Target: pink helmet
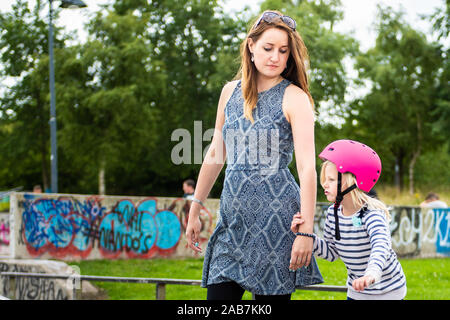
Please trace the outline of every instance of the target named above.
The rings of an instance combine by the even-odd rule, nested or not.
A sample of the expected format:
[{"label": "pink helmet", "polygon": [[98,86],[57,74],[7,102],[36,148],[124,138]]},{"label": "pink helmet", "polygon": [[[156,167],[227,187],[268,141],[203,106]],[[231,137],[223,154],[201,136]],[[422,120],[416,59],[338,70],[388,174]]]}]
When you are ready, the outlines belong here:
[{"label": "pink helmet", "polygon": [[331,143],[323,149],[323,151],[319,154],[319,158],[333,162],[336,166],[338,171],[342,173],[349,172],[355,175],[358,188],[364,191],[369,192],[379,179],[381,172],[381,160],[375,151],[371,148],[357,141],[347,140],[338,140]]}]

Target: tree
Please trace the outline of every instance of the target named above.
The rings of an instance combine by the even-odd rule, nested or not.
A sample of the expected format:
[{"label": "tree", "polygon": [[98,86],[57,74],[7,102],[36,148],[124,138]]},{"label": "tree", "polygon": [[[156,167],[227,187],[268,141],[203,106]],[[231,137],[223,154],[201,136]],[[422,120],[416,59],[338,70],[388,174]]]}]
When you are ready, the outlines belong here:
[{"label": "tree", "polygon": [[[24,186],[41,181],[46,190],[49,186],[49,122],[48,55],[48,25],[41,17],[41,13],[45,8],[38,0],[32,12],[28,7],[28,2],[24,0],[18,0],[12,7],[12,12],[0,13],[0,29],[2,33],[0,40],[0,59],[2,63],[1,75],[3,79],[12,78],[15,82],[11,87],[6,89],[0,99],[0,129],[2,137],[2,153],[0,157],[3,167],[7,169],[3,178],[4,184],[9,186],[20,184]],[[54,44],[56,51],[64,50],[65,41],[70,37],[62,35],[59,28],[55,28],[54,34],[55,38]],[[57,69],[56,79],[60,74]]]},{"label": "tree", "polygon": [[203,120],[203,130],[214,126],[215,112],[220,90],[226,80],[230,80],[235,71],[230,65],[231,58],[238,50],[229,44],[236,42],[236,36],[241,29],[235,27],[238,22],[225,16],[216,1],[154,1],[150,4],[146,1],[116,1],[104,6],[103,10],[95,14],[88,25],[89,39],[80,49],[82,67],[89,74],[84,94],[77,93],[68,99],[79,101],[68,108],[63,115],[65,126],[63,141],[68,153],[83,162],[89,162],[95,169],[100,180],[106,181],[108,193],[153,194],[172,194],[178,191],[182,178],[196,175],[197,164],[185,164],[178,166],[170,161],[171,150],[174,144],[171,140],[171,133],[178,128],[185,128],[191,131],[195,120]]},{"label": "tree", "polygon": [[[74,61],[74,66],[80,70],[80,87],[72,91],[65,99],[67,107],[62,114],[64,126],[61,130],[62,142],[68,154],[84,163],[89,163],[90,168],[86,173],[90,176],[96,172],[99,194],[121,192],[123,184],[114,180],[117,176],[108,176],[106,172],[116,172],[126,184],[123,178],[138,172],[134,166],[137,160],[146,151],[155,147],[156,132],[154,123],[157,111],[153,106],[156,97],[165,93],[165,75],[157,70],[159,62],[150,56],[154,48],[148,43],[146,30],[150,14],[130,11],[120,14],[108,8],[97,12],[88,25],[89,40],[79,48],[80,62]],[[106,181],[110,182],[114,187],[106,189]],[[66,62],[68,68],[67,72],[71,73],[70,62]]]},{"label": "tree", "polygon": [[[195,175],[199,165],[177,166],[170,162],[170,151],[174,144],[169,137],[176,128],[192,129],[194,120],[203,120],[203,129],[213,127],[217,103],[221,88],[226,80],[231,80],[237,69],[236,56],[243,26],[240,15],[230,18],[225,15],[216,1],[154,1],[150,4],[145,0],[122,1],[118,0],[103,6],[101,10],[93,15],[87,27],[89,34],[88,42],[67,47],[66,40],[70,38],[59,29],[55,29],[55,52],[60,192],[104,193],[174,195],[182,178]],[[1,14],[1,57],[3,66],[2,77],[17,77],[14,86],[5,91],[2,97],[1,114],[2,159],[1,180],[7,186],[17,183],[29,185],[39,180],[36,176],[41,172],[44,188],[48,187],[49,173],[48,86],[47,25],[41,18],[44,7],[39,0],[31,13],[25,0],[19,0],[12,13]]]},{"label": "tree", "polygon": [[378,14],[376,46],[357,58],[357,68],[361,79],[368,79],[371,83],[370,93],[354,102],[352,116],[348,118],[350,127],[355,131],[359,131],[369,145],[373,145],[382,154],[382,158],[389,160],[393,158],[394,168],[387,168],[390,173],[395,172],[397,187],[402,190],[404,176],[407,166],[410,193],[414,193],[414,168],[418,158],[425,150],[432,147],[437,138],[432,133],[431,115],[436,108],[436,94],[437,86],[436,79],[439,75],[442,55],[440,45],[428,42],[424,34],[415,30],[404,21],[401,12],[396,12],[391,8],[378,6]]},{"label": "tree", "polygon": [[[149,39],[154,48],[152,58],[161,61],[160,69],[166,76],[164,96],[155,97],[155,108],[160,111],[156,123],[158,135],[157,147],[147,155],[150,170],[149,175],[156,177],[158,185],[153,187],[167,193],[179,190],[183,179],[197,176],[200,165],[192,156],[191,164],[176,165],[170,161],[172,149],[178,141],[171,141],[172,131],[181,128],[189,130],[194,138],[194,121],[202,121],[202,130],[213,128],[219,96],[223,85],[234,77],[239,65],[238,56],[240,42],[245,31],[245,25],[239,16],[232,18],[228,17],[216,1],[199,0],[179,1],[155,1],[144,9],[151,14]],[[192,138],[191,151],[196,147]],[[208,142],[201,143],[202,148]],[[218,195],[213,189],[212,194]]]},{"label": "tree", "polygon": [[[438,94],[437,107],[432,116],[434,120],[433,132],[442,135],[443,141],[450,141],[450,93],[448,86],[450,79],[450,60],[448,42],[447,43],[447,47],[444,47],[442,51],[442,57],[443,61],[442,68],[439,79]],[[436,35],[438,40],[448,39],[450,31],[450,1],[442,1],[446,4],[442,7],[438,8],[430,17],[424,17],[433,23],[433,30]]]}]

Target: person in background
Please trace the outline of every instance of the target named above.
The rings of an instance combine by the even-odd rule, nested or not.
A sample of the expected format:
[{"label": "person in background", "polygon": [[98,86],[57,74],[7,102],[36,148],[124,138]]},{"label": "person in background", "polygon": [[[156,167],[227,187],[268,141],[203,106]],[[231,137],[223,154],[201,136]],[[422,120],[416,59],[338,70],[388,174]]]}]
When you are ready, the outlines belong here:
[{"label": "person in background", "polygon": [[35,185],[33,188],[33,193],[42,193],[42,187],[39,185]]},{"label": "person in background", "polygon": [[195,186],[195,181],[192,179],[188,179],[183,182],[183,186],[182,186],[184,194],[183,197],[189,200],[192,200],[193,194],[194,196]]},{"label": "person in background", "polygon": [[440,200],[438,194],[432,192],[428,193],[428,194],[425,199],[420,205],[423,208],[448,208],[448,206],[446,202]]}]

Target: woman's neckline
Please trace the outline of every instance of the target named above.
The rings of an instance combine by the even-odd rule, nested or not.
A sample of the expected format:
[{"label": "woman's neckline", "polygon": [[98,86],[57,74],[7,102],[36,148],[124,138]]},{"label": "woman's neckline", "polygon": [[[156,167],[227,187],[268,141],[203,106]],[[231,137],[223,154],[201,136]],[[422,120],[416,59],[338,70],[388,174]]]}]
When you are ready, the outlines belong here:
[{"label": "woman's neckline", "polygon": [[273,89],[279,85],[284,81],[287,79],[283,78],[282,77],[281,81],[278,82],[278,83],[271,87],[263,91],[259,92],[258,91],[258,95],[262,94],[269,91]]}]

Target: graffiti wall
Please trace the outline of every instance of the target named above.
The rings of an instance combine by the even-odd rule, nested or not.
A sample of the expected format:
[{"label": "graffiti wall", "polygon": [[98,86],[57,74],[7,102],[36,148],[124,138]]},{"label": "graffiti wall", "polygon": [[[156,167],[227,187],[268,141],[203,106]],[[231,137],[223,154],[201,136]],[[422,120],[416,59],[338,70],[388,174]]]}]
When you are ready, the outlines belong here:
[{"label": "graffiti wall", "polygon": [[[14,242],[13,257],[18,258],[52,258],[68,260],[77,259],[149,258],[159,256],[181,257],[197,255],[187,247],[184,235],[187,223],[190,202],[182,198],[94,196],[72,195],[51,195],[23,193],[17,193],[12,196],[11,205],[14,217]],[[215,218],[219,200],[207,200],[201,211],[202,231],[200,235],[201,243],[206,243],[215,226]]]},{"label": "graffiti wall", "polygon": [[[97,196],[79,195],[56,195],[21,193],[14,193],[11,198],[11,217],[10,224],[3,222],[4,228],[8,233],[10,245],[9,250],[14,258],[48,258],[69,260],[76,259],[112,259],[170,257],[194,257],[199,255],[188,248],[184,234],[187,223],[190,201],[182,198]],[[422,210],[418,207],[394,207],[390,208],[391,216],[390,228],[393,248],[400,257],[424,257],[449,256],[450,250],[449,229],[450,225],[450,209],[438,209]],[[219,206],[219,199],[208,199],[201,211],[202,230],[200,234],[200,245],[204,248],[214,229]],[[315,233],[321,235],[325,218],[325,213],[330,204],[318,203],[315,218]]]},{"label": "graffiti wall", "polygon": [[0,256],[7,256],[9,255],[10,233],[10,224],[9,213],[7,212],[0,212]]},{"label": "graffiti wall", "polygon": [[423,210],[413,207],[407,207],[405,208],[397,208],[391,211],[392,218],[391,227],[392,239],[393,245],[399,255],[406,256],[420,256],[424,257],[438,255],[442,255],[449,256],[450,252],[450,248],[449,229],[450,209],[427,209]]}]

